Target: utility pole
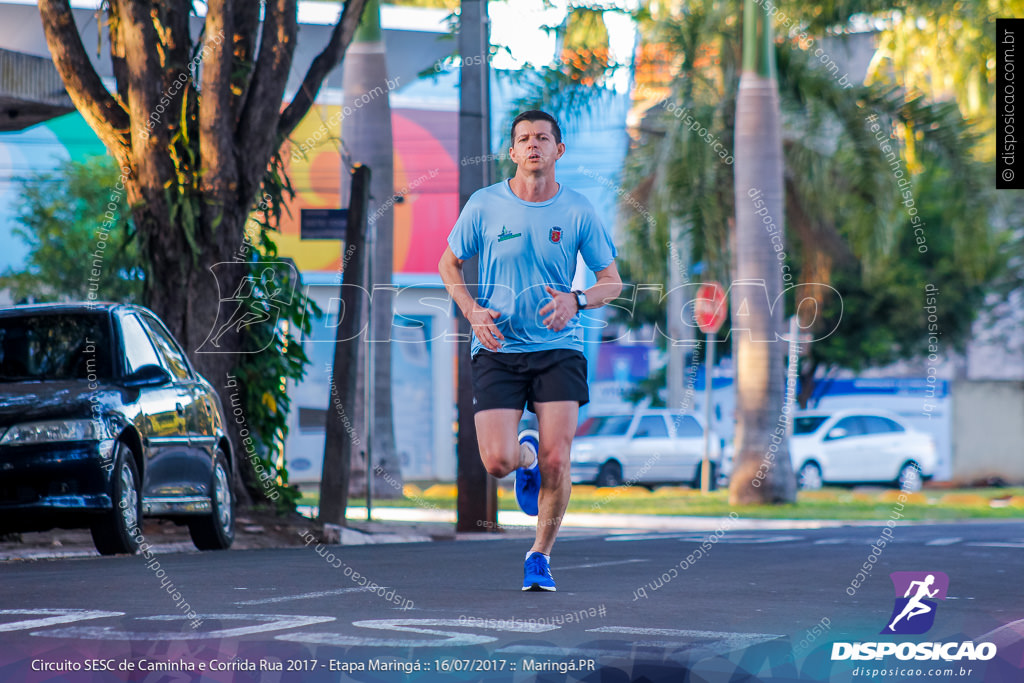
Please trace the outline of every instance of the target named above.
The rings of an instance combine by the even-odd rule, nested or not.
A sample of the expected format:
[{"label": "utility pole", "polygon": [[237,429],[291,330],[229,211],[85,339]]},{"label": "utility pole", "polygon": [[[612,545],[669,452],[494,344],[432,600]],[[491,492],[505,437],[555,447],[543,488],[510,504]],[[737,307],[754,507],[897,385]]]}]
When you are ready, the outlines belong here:
[{"label": "utility pole", "polygon": [[684,244],[684,232],[682,223],[679,218],[672,216],[669,220],[670,244],[668,255],[668,279],[669,287],[667,307],[667,328],[669,335],[667,376],[668,406],[673,412],[680,413],[693,407],[683,405],[684,389],[683,379],[686,349],[696,350],[693,340],[692,326],[683,322],[684,293],[682,289],[683,285],[688,283],[689,259],[689,242],[687,234]]},{"label": "utility pole", "polygon": [[351,171],[351,189],[344,248],[354,247],[354,257],[346,261],[343,254],[344,270],[332,373],[332,378],[326,414],[326,428],[323,466],[320,490],[319,522],[345,526],[352,455],[358,445],[346,430],[346,421],[350,420],[343,411],[356,404],[358,365],[360,343],[365,340],[362,331],[365,301],[364,293],[366,272],[371,260],[366,248],[367,212],[369,197],[370,171],[368,167],[357,164]]},{"label": "utility pole", "polygon": [[[497,482],[486,471],[480,458],[475,427],[470,366],[470,342],[472,331],[468,321],[460,315],[458,321],[459,342],[457,359],[458,371],[457,510],[457,531],[497,530]],[[487,0],[462,0],[457,47],[462,60],[461,71],[458,153],[461,159],[484,159],[490,150],[489,73],[489,35],[487,11]],[[460,211],[466,204],[473,192],[491,183],[491,162],[459,164]],[[474,257],[463,264],[463,273],[471,294],[476,297],[478,277],[478,259]]]}]

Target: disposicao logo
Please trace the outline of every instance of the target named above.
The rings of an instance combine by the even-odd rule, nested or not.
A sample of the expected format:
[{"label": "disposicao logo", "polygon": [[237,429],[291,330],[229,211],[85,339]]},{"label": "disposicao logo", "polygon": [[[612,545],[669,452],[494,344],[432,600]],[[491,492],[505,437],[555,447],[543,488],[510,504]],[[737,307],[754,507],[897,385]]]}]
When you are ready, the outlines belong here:
[{"label": "disposicao logo", "polygon": [[[884,635],[919,635],[925,633],[933,627],[938,605],[937,600],[946,600],[950,578],[943,572],[929,571],[925,572],[894,572],[890,574],[895,593],[894,606],[886,626],[880,633]],[[934,661],[989,660],[996,656],[997,648],[993,643],[955,642],[931,642],[837,642],[833,644],[831,660],[879,660],[887,656],[895,656],[900,660]]]},{"label": "disposicao logo", "polygon": [[894,585],[896,597],[888,625],[880,633],[885,634],[917,635],[926,633],[933,626],[936,613],[937,604],[934,600],[945,600],[948,591],[949,579],[944,572],[893,572],[890,577]]}]

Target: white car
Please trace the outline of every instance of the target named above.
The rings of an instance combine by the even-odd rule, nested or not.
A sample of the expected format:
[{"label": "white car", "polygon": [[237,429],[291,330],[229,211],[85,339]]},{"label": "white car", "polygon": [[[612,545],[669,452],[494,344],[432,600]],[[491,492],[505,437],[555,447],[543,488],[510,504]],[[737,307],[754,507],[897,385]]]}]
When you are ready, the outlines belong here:
[{"label": "white car", "polygon": [[[677,483],[686,483],[699,487],[704,447],[704,429],[700,420],[692,415],[664,409],[645,409],[634,414],[592,415],[579,426],[571,448],[571,477],[573,483],[595,483],[600,486],[617,486],[624,483],[645,485]],[[720,439],[712,432],[710,447],[712,482],[721,452]]]},{"label": "white car", "polygon": [[924,480],[934,476],[937,459],[936,443],[931,436],[908,427],[894,415],[882,412],[847,409],[834,411],[802,411],[795,414],[790,449],[791,458],[800,489],[818,489],[825,483],[858,483],[879,482],[894,483],[906,491],[919,491]]}]

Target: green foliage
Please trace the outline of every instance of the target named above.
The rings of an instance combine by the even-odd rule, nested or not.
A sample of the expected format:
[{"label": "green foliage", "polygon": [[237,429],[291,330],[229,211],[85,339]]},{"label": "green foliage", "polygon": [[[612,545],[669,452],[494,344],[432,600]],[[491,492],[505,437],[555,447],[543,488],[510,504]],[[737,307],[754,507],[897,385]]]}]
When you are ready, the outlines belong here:
[{"label": "green foliage", "polygon": [[[964,266],[963,256],[951,223],[962,219],[955,214],[947,214],[949,188],[956,184],[949,170],[935,164],[927,164],[927,170],[914,183],[926,244],[921,246],[907,215],[892,250],[874,268],[875,273],[870,279],[864,276],[862,263],[853,262],[833,270],[832,285],[843,298],[827,297],[823,309],[824,320],[821,329],[837,329],[828,339],[809,345],[809,359],[812,364],[860,370],[870,365],[884,365],[900,359],[920,357],[947,349],[962,351],[971,334],[972,323],[983,308],[986,288],[993,278],[1005,268],[1005,258],[996,247],[1002,242],[980,233],[977,237],[982,244],[974,249],[990,252],[983,270],[977,273]],[[934,309],[926,307],[926,288],[933,293]]]},{"label": "green foliage", "polygon": [[[1000,242],[993,227],[991,168],[977,162],[972,153],[978,131],[961,117],[954,102],[935,103],[887,84],[847,87],[804,50],[784,39],[776,42],[786,175],[786,260],[797,282],[823,282],[840,291],[843,303],[819,291],[827,318],[815,331],[831,330],[842,310],[842,324],[836,334],[812,345],[812,362],[859,369],[929,352],[923,309],[925,282],[949,293],[939,323],[941,348],[958,348],[968,337],[986,286],[1000,272],[1004,260],[997,255]],[[668,253],[666,246],[669,218],[680,222],[692,246],[693,258],[706,266],[700,279],[729,279],[728,225],[733,213],[732,169],[709,150],[715,139],[731,149],[737,32],[715,0],[690,3],[671,21],[651,23],[648,39],[670,46],[682,64],[672,85],[674,97],[649,109],[624,173],[624,181],[655,221],[636,216],[627,221],[621,270],[635,281],[667,282]],[[914,210],[926,225],[927,253],[920,253],[904,196],[908,186],[917,201]],[[664,320],[663,306],[634,317],[631,324]],[[688,56],[710,48],[720,59],[699,61]],[[845,14],[850,9],[834,4],[823,13]],[[896,152],[896,165],[880,147],[885,143]],[[692,121],[708,131],[707,137],[690,131]],[[803,20],[814,26],[813,12],[805,5]],[[901,186],[895,172],[913,182]],[[870,123],[879,123],[880,139]]]},{"label": "green foliage", "polygon": [[[276,275],[275,286],[294,293],[288,301],[274,300],[281,312],[279,317],[272,316],[245,328],[243,345],[234,373],[238,378],[248,428],[259,463],[270,476],[274,492],[279,494],[274,503],[280,512],[294,511],[300,497],[299,489],[288,482],[288,470],[285,466],[284,448],[288,433],[288,417],[292,402],[287,390],[289,380],[298,383],[305,375],[309,360],[302,348],[300,336],[311,332],[313,321],[323,316],[323,311],[305,293],[300,283],[292,283],[288,271],[280,267],[274,269]],[[267,292],[259,292],[260,275],[269,265],[283,261],[271,234],[280,223],[286,200],[295,194],[278,153],[263,177],[263,194],[254,205],[252,214],[246,226],[246,240],[253,248],[246,250],[249,272],[257,286],[256,297],[268,299]],[[259,502],[268,492],[255,480],[255,470],[249,470],[247,483]]]},{"label": "green foliage", "polygon": [[625,392],[624,399],[635,406],[646,399],[650,408],[662,408],[666,405],[663,397],[667,383],[667,364],[652,372],[645,378],[637,382]]},{"label": "green foliage", "polygon": [[567,50],[577,50],[603,48],[608,49],[609,36],[603,18],[603,11],[591,9],[584,7],[573,7],[567,16],[563,47]]},{"label": "green foliage", "polygon": [[81,161],[65,161],[57,170],[42,172],[21,180],[17,210],[18,224],[11,229],[29,248],[25,269],[8,268],[0,277],[0,288],[7,287],[15,301],[48,301],[62,299],[108,301],[138,301],[141,297],[143,280],[130,214],[124,200],[124,186],[119,180],[119,170],[114,160],[106,156],[94,156]]},{"label": "green foliage", "polygon": [[[310,334],[314,320],[322,318],[322,311],[298,283],[291,283],[285,269],[277,268],[276,284],[284,291],[295,291],[287,303],[278,302],[280,317],[267,319],[244,328],[245,336],[234,374],[239,378],[247,423],[260,463],[272,478],[277,493],[276,506],[280,512],[293,511],[301,495],[296,487],[288,484],[288,473],[284,463],[284,445],[288,432],[287,419],[292,402],[287,392],[287,381],[299,382],[305,375],[309,361],[299,340],[302,334]],[[279,224],[286,198],[295,196],[284,170],[279,153],[263,178],[263,195],[254,208],[245,232],[254,247],[247,252],[250,273],[254,282],[259,283],[261,274],[268,265],[281,262],[272,234]],[[262,497],[264,489],[252,482],[249,488]]]},{"label": "green foliage", "polygon": [[[83,162],[67,161],[57,171],[41,173],[23,181],[19,206],[19,223],[13,230],[31,247],[25,271],[8,270],[0,279],[0,286],[7,286],[16,300],[48,301],[62,299],[90,300],[90,288],[95,289],[94,300],[143,301],[143,284],[147,268],[136,247],[131,219],[123,202],[123,188],[118,198],[119,171],[110,157],[92,157]],[[279,321],[274,318],[243,327],[243,353],[239,355],[234,374],[240,378],[241,404],[256,454],[255,462],[244,453],[239,463],[259,464],[271,474],[277,492],[276,505],[282,511],[294,510],[299,494],[289,483],[283,457],[290,403],[285,382],[302,380],[308,360],[298,340],[323,313],[299,286],[295,286],[295,295],[282,308]],[[281,262],[271,233],[280,222],[284,195],[295,195],[277,159],[264,178],[264,194],[250,219],[252,249],[248,250],[250,269],[256,283],[267,264]],[[98,230],[104,223],[109,202],[118,206],[103,249],[98,252]],[[169,186],[167,195],[176,197],[172,206],[183,215],[190,213],[194,201]],[[243,470],[243,475],[257,497],[264,494],[253,469]],[[293,288],[279,268],[278,283],[286,292]],[[93,253],[103,255],[93,272]],[[273,343],[261,352],[254,352],[265,346],[268,337]]]}]

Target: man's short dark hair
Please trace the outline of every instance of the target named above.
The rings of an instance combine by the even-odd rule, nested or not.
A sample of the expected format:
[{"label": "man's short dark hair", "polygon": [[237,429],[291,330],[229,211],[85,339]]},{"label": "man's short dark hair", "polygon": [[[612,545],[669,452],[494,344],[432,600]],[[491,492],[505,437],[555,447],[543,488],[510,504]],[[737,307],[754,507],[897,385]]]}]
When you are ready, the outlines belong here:
[{"label": "man's short dark hair", "polygon": [[539,110],[529,110],[521,113],[513,120],[510,133],[513,147],[515,143],[515,130],[517,125],[523,121],[546,121],[550,123],[555,137],[556,144],[562,143],[562,134],[559,126],[554,117],[546,112]]}]

